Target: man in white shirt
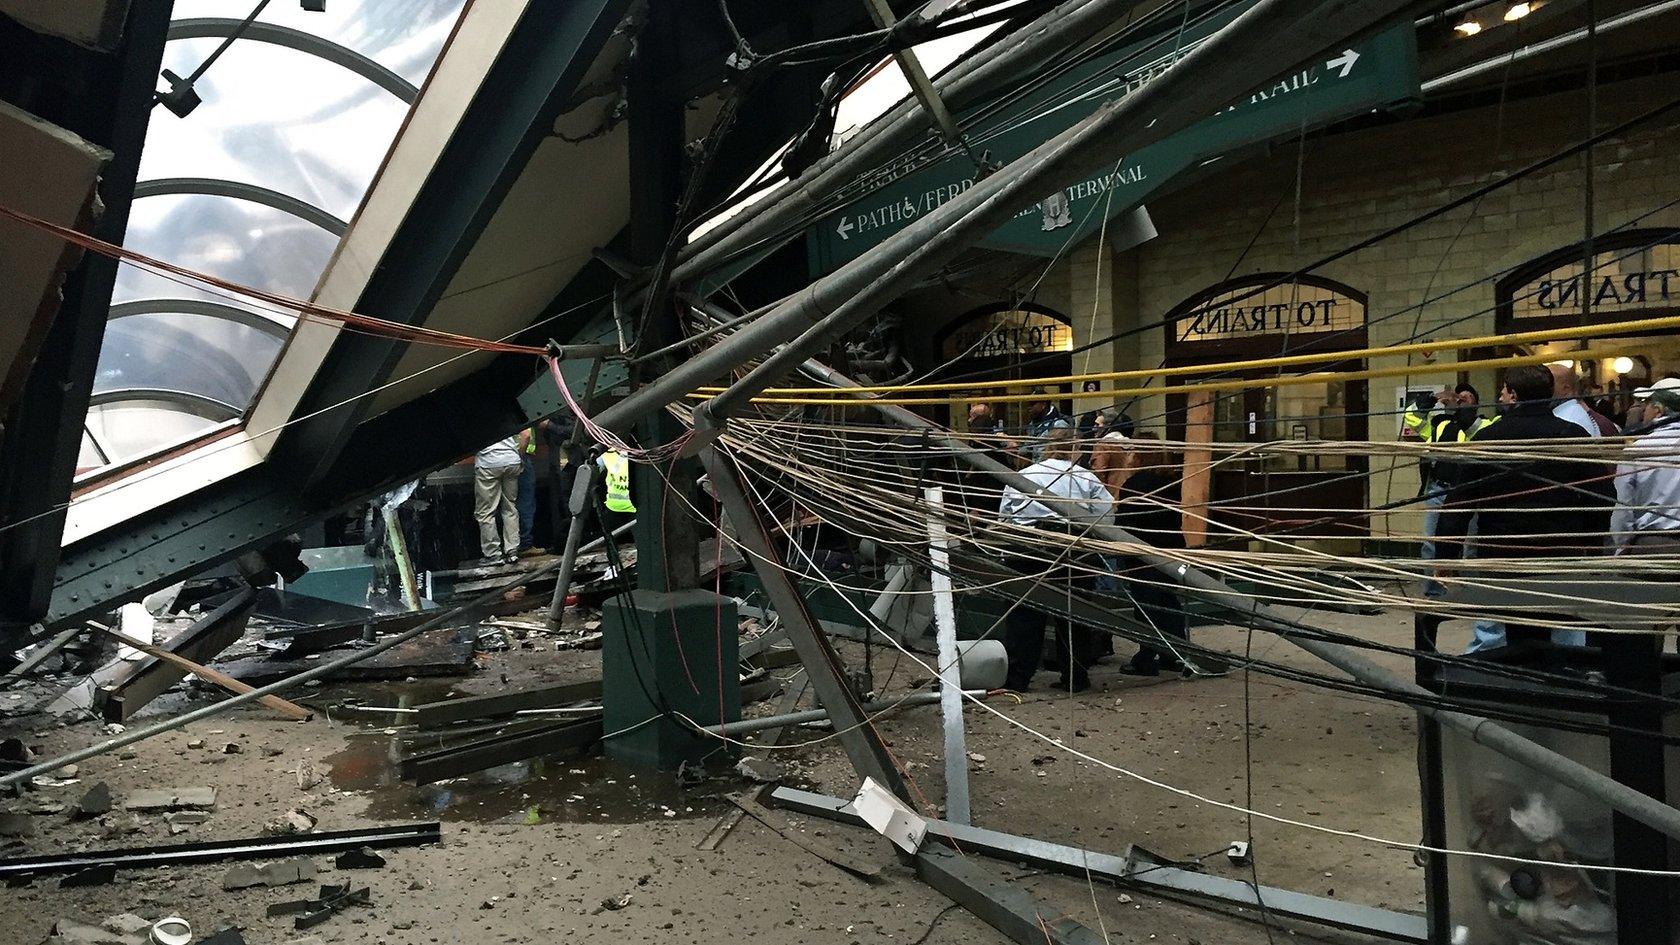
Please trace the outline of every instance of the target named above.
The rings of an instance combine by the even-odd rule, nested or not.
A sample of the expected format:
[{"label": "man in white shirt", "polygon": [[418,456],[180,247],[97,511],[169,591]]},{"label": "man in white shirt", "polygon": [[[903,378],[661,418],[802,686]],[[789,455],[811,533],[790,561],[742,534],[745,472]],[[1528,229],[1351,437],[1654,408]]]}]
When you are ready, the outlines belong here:
[{"label": "man in white shirt", "polygon": [[[520,526],[517,503],[519,477],[523,468],[521,453],[522,432],[490,444],[476,453],[474,476],[475,519],[478,523],[483,564],[511,562],[517,559]],[[498,512],[501,526],[499,537],[497,528]]]},{"label": "man in white shirt", "polygon": [[[1038,528],[1063,537],[1082,535],[1084,525],[1109,522],[1115,502],[1096,475],[1074,461],[1077,446],[1073,429],[1059,428],[1049,431],[1042,459],[1021,471],[1022,475],[1056,498],[1035,498],[1006,486],[1000,505],[1000,518],[1007,523]],[[1009,664],[1005,688],[1026,692],[1041,662],[1046,616],[1021,601],[1013,606],[1005,621],[1005,643]],[[1094,633],[1084,626],[1070,626],[1066,618],[1056,617],[1056,646],[1062,657],[1064,673],[1056,688],[1077,692],[1089,688],[1088,667],[1094,655]],[[1076,576],[1065,555],[1061,564],[1047,565],[1038,558],[1024,556],[1015,560],[1015,567],[1037,580],[1045,567],[1052,569],[1041,585],[1077,591],[1090,590],[1093,582],[1088,575]]]},{"label": "man in white shirt", "polygon": [[1051,520],[1058,525],[1064,519],[1079,523],[1105,522],[1112,516],[1114,500],[1097,476],[1073,459],[1077,447],[1073,430],[1063,427],[1050,431],[1045,448],[1045,457],[1022,470],[1020,474],[1031,480],[1042,489],[1057,496],[1053,510],[1037,498],[1030,497],[1011,487],[1005,487],[999,514],[1006,521],[1014,524],[1029,525]]},{"label": "man in white shirt", "polygon": [[1680,459],[1680,381],[1665,386],[1659,381],[1648,393],[1648,400],[1655,415],[1647,432],[1630,442],[1616,476],[1617,505],[1612,515],[1611,528],[1618,554],[1672,553],[1680,548],[1680,468],[1666,465]]}]

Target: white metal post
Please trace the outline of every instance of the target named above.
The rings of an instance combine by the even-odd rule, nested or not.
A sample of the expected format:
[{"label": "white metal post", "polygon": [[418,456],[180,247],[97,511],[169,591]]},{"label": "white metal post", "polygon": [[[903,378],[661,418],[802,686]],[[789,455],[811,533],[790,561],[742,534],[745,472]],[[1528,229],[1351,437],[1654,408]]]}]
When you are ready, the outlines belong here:
[{"label": "white metal post", "polygon": [[945,523],[942,487],[934,485],[923,488],[928,508],[927,528],[929,540],[939,674],[941,682],[941,710],[943,726],[946,781],[946,820],[967,825],[971,821],[965,734],[963,725],[960,659],[957,638],[948,549],[949,538]]}]

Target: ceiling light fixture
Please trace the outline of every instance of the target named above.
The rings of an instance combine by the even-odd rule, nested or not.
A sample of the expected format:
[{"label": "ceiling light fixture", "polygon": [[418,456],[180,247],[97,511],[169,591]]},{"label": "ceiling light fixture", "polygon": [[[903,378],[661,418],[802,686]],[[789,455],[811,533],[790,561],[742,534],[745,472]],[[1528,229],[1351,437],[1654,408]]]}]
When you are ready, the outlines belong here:
[{"label": "ceiling light fixture", "polygon": [[1519,2],[1513,3],[1506,11],[1503,17],[1506,22],[1513,22],[1522,18],[1528,15],[1532,12],[1532,4],[1523,0],[1519,0]]},{"label": "ceiling light fixture", "polygon": [[1467,37],[1476,35],[1484,29],[1479,22],[1473,19],[1468,19],[1454,26],[1454,30],[1462,35]]}]

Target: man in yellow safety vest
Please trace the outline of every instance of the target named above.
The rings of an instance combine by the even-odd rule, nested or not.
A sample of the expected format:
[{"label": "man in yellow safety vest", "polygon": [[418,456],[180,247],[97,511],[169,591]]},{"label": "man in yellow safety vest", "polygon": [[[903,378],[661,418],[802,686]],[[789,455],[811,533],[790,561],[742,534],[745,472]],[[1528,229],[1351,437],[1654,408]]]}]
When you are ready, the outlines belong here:
[{"label": "man in yellow safety vest", "polygon": [[[1484,417],[1479,412],[1479,393],[1470,383],[1460,383],[1455,389],[1442,391],[1436,396],[1445,412],[1432,415],[1419,431],[1419,438],[1426,444],[1451,444],[1468,442],[1475,434],[1499,419],[1499,415]],[[1435,560],[1437,556],[1436,541],[1442,509],[1448,492],[1462,481],[1467,471],[1462,464],[1438,456],[1426,457],[1420,462],[1420,472],[1424,480],[1425,512],[1424,533],[1419,555],[1425,560]],[[1437,598],[1444,596],[1445,589],[1438,581],[1428,580],[1425,586],[1426,597]]]}]

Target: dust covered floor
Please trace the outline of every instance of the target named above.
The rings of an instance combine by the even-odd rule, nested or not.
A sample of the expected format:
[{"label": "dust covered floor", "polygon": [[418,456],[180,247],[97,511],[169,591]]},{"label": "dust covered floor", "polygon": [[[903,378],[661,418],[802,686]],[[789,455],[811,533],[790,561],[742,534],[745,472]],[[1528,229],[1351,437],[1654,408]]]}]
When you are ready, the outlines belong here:
[{"label": "dust covered floor", "polygon": [[[462,680],[328,686],[298,691],[296,698],[318,711],[311,722],[287,722],[266,711],[242,709],[80,764],[71,783],[0,800],[0,808],[25,815],[28,836],[0,838],[8,855],[246,838],[300,810],[326,831],[434,819],[443,821],[442,845],[388,850],[383,869],[340,872],[322,855],[317,882],[371,886],[371,904],[348,909],[305,933],[264,913],[268,904],[313,896],[319,885],[222,889],[230,864],[122,871],[110,885],[60,889],[56,877],[0,891],[0,935],[6,943],[41,943],[60,918],[95,924],[118,913],[185,916],[199,937],[235,925],[252,945],[315,941],[389,943],[574,941],[579,942],[949,943],[1005,940],[914,878],[882,839],[861,829],[792,817],[795,827],[883,867],[875,883],[856,878],[746,817],[713,852],[695,847],[730,806],[728,794],[753,789],[722,761],[705,784],[681,788],[671,773],[627,768],[599,758],[556,758],[504,766],[465,779],[417,788],[396,779],[394,758],[423,743],[401,741],[402,713],[329,711],[345,701],[398,707],[439,698],[589,678],[599,672],[598,652],[513,650],[480,656],[478,672]],[[1241,806],[1247,802],[1243,677],[1134,679],[1115,672],[1131,647],[1121,643],[1119,658],[1096,669],[1094,690],[1074,697],[1042,691],[990,703],[1036,736],[985,710],[967,711],[974,817],[978,825],[1118,854],[1134,842],[1168,858],[1203,858],[1210,873],[1248,879],[1218,851],[1249,834],[1245,817],[1102,768],[1063,751],[1053,740],[1147,778]],[[1402,707],[1256,675],[1247,682],[1253,808],[1282,816],[1411,842],[1419,833],[1414,717]],[[1422,874],[1409,853],[1257,819],[1253,823],[1255,870],[1262,883],[1407,911],[1422,910]],[[1055,913],[1070,915],[1115,942],[1266,943],[1266,928],[1234,915],[998,862]],[[887,718],[878,726],[930,807],[944,797],[937,707],[921,707]],[[775,757],[789,769],[790,783],[837,795],[854,793],[858,782],[825,729],[789,731]],[[90,720],[67,725],[37,713],[0,719],[0,737],[17,737],[47,758],[104,738],[104,725]],[[188,825],[122,810],[123,799],[142,788],[216,787],[216,804],[202,823]],[[870,662],[888,696],[929,675],[924,668],[876,647]],[[1392,618],[1341,617],[1340,629],[1383,642],[1407,645],[1411,628]],[[117,809],[100,818],[73,820],[73,804],[98,781],[109,785]],[[1317,670],[1310,658],[1273,637],[1255,636],[1254,654]],[[196,688],[158,701],[140,722],[215,698]],[[1353,942],[1359,937],[1300,925],[1274,928],[1274,936]],[[1198,637],[1239,655],[1248,641],[1239,630],[1209,628]],[[853,666],[864,662],[861,645],[841,645]]]}]

